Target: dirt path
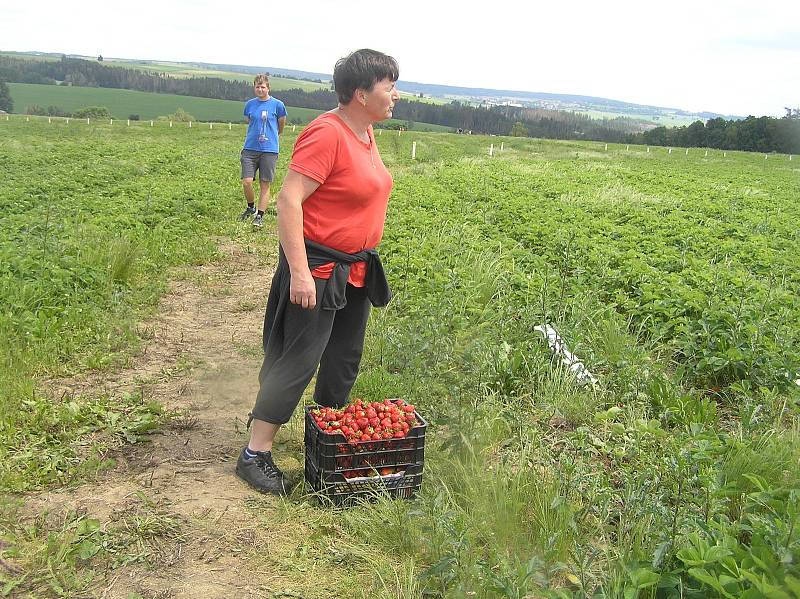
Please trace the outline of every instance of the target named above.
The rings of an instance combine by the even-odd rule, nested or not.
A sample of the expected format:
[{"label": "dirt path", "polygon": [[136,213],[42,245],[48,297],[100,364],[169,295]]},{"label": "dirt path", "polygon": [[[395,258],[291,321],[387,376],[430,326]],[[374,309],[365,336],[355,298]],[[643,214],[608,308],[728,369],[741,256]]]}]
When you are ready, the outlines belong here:
[{"label": "dirt path", "polygon": [[[245,440],[244,422],[256,392],[263,308],[275,258],[247,250],[229,241],[224,241],[219,262],[186,270],[186,276],[172,283],[170,292],[162,298],[156,317],[142,326],[143,335],[148,338],[145,350],[124,370],[51,383],[53,395],[133,392],[171,407],[187,411],[187,415],[147,443],[127,447],[114,456],[118,464],[93,482],[73,489],[52,491],[25,497],[26,513],[48,512],[55,519],[73,510],[99,520],[102,527],[128,527],[130,544],[121,554],[140,558],[98,576],[102,584],[92,596],[110,598],[281,597],[309,595],[293,593],[297,573],[279,567],[283,557],[289,557],[302,530],[279,534],[288,506],[282,499],[260,496],[238,481],[233,472],[236,457]],[[302,478],[302,432],[296,422],[284,435],[279,462],[292,479]],[[259,556],[271,554],[267,564],[258,568]]]}]

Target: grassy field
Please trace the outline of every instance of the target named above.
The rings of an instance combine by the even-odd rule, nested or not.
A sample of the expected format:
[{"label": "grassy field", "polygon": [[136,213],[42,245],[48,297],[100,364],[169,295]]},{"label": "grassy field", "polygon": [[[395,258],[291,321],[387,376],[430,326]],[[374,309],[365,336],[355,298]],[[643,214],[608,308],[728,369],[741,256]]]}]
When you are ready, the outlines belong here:
[{"label": "grassy field", "polygon": [[675,127],[686,126],[699,119],[688,117],[675,115],[673,114],[655,117],[651,114],[623,113],[590,110],[588,111],[575,111],[581,114],[585,114],[595,119],[601,119],[605,118],[612,119],[620,117],[625,117],[649,121],[656,125],[668,127]]},{"label": "grassy field", "polygon": [[[127,90],[10,83],[9,88],[16,110],[22,113],[28,106],[37,105],[42,107],[55,106],[69,113],[88,106],[106,106],[116,119],[126,119],[132,114],[139,115],[141,119],[152,119],[171,114],[180,107],[199,120],[222,122],[242,122],[243,102],[164,94],[159,94]],[[299,119],[305,124],[322,112],[310,109],[296,108],[288,108],[289,119]]]},{"label": "grassy field", "polygon": [[[374,569],[372,583],[341,590],[340,596],[483,598],[528,597],[567,598],[800,597],[800,282],[799,270],[800,167],[783,156],[693,151],[689,155],[644,147],[408,132],[400,136],[383,134],[377,140],[395,181],[381,253],[396,297],[387,309],[373,312],[355,395],[372,400],[398,396],[414,402],[430,418],[424,488],[415,502],[380,502],[337,513],[300,499],[284,509],[287,531],[311,522],[319,525],[295,557],[321,565],[314,578],[319,589],[352,573],[361,585],[364,563]],[[169,267],[214,262],[220,240],[243,242],[232,221],[239,196],[236,167],[241,131],[26,122],[18,117],[0,123],[0,160],[7,168],[0,187],[4,216],[0,230],[0,336],[4,343],[0,368],[0,481],[8,497],[0,505],[0,555],[34,573],[25,579],[13,569],[0,570],[0,580],[13,590],[26,584],[46,597],[67,595],[33,586],[54,575],[47,551],[67,554],[58,579],[69,569],[72,596],[105,587],[119,559],[120,532],[80,529],[80,516],[55,528],[23,526],[9,506],[28,492],[72,485],[104,468],[102,447],[140,441],[169,417],[158,406],[127,399],[53,401],[40,392],[43,379],[94,369],[114,370],[142,341],[137,325],[166,287]],[[549,351],[536,327],[547,322],[554,326],[599,382],[582,387]],[[241,555],[256,564],[264,557],[252,550]],[[288,156],[284,151],[277,172],[284,173]],[[48,178],[30,177],[45,168]]]},{"label": "grassy field", "polygon": [[[54,106],[66,112],[71,112],[89,106],[106,106],[116,119],[126,119],[131,115],[138,115],[143,121],[173,114],[179,107],[201,121],[228,122],[241,122],[243,103],[236,101],[211,99],[177,95],[149,93],[127,90],[10,83],[9,88],[17,112],[24,113],[27,107],[37,105],[44,108]],[[295,121],[304,124],[309,122],[323,111],[303,108],[287,107],[289,122]],[[422,123],[414,123],[413,128],[418,131],[450,132],[451,128],[438,125]],[[387,122],[400,124],[405,126],[407,122],[394,119]],[[279,92],[276,97],[280,98]]]}]

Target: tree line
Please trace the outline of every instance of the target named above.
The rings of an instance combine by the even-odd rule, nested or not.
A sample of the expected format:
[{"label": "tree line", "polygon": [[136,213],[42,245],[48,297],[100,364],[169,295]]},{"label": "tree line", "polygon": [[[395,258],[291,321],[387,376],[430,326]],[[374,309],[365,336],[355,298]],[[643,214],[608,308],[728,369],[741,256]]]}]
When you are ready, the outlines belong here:
[{"label": "tree line", "polygon": [[[691,147],[705,147],[754,151],[799,152],[798,115],[791,110],[786,118],[754,117],[739,121],[716,118],[705,123],[698,121],[688,126],[675,128],[657,127],[648,131],[643,121],[626,117],[594,119],[586,115],[572,112],[507,106],[478,107],[455,101],[445,105],[404,100],[395,106],[394,116],[412,129],[415,122],[436,124],[474,133],[525,136],[555,139],[579,139],[609,142]],[[0,55],[0,80],[22,83],[54,84],[125,89],[149,92],[241,101],[252,98],[252,86],[249,82],[228,80],[216,77],[197,77],[181,78],[129,68],[108,66],[99,62],[70,58],[64,55],[61,60],[43,61]],[[277,96],[288,106],[329,111],[337,105],[336,94],[330,89],[313,90],[289,89],[280,91]]]},{"label": "tree line", "polygon": [[791,154],[800,153],[800,109],[786,108],[786,114],[783,118],[750,116],[742,120],[726,120],[722,118],[711,119],[706,122],[696,121],[687,126],[673,128],[659,127],[641,133],[630,135],[627,140],[631,143],[665,146],[690,147],[699,147],[760,152],[777,152]]},{"label": "tree line", "polygon": [[[640,127],[634,120],[625,118],[596,120],[582,114],[551,110],[536,110],[509,106],[478,107],[456,101],[445,105],[403,100],[395,108],[394,117],[405,122],[407,127],[412,128],[414,122],[425,122],[483,134],[514,135],[561,139],[580,139],[614,141],[623,141],[626,134]],[[128,68],[108,66],[102,63],[63,56],[59,61],[41,61],[0,55],[0,79],[21,83],[72,85],[76,86],[113,88],[211,98],[244,101],[252,97],[252,85],[248,82],[228,80],[214,77],[198,77],[180,78]],[[289,106],[329,111],[337,105],[336,95],[330,88],[307,91],[300,89],[280,90],[278,97]],[[43,111],[54,115],[59,114],[58,107],[50,106],[45,109],[33,107],[37,112]]]}]

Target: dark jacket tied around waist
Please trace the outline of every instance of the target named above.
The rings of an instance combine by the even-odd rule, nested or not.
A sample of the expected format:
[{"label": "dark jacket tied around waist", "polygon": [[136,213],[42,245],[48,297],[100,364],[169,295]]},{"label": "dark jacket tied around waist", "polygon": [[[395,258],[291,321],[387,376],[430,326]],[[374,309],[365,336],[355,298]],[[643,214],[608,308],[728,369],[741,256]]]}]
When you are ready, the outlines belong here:
[{"label": "dark jacket tied around waist", "polygon": [[[322,310],[338,310],[346,306],[345,292],[351,265],[356,262],[367,262],[366,280],[367,296],[374,307],[383,307],[388,304],[392,296],[379,255],[375,249],[366,249],[354,254],[345,253],[309,240],[305,240],[306,249],[309,267],[312,271],[318,267],[331,262],[336,262],[331,276],[326,285],[321,302]],[[279,269],[285,265],[288,274],[288,264],[281,249]]]}]

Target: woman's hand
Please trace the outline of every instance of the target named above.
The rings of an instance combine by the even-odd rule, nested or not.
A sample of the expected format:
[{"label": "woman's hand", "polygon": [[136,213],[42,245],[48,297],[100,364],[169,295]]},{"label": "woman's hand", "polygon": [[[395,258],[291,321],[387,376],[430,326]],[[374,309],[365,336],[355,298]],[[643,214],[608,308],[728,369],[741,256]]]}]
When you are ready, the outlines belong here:
[{"label": "woman's hand", "polygon": [[316,305],[316,285],[309,269],[307,267],[304,272],[292,273],[290,279],[290,286],[289,299],[291,303],[299,305],[304,308],[309,309],[313,309]]}]

